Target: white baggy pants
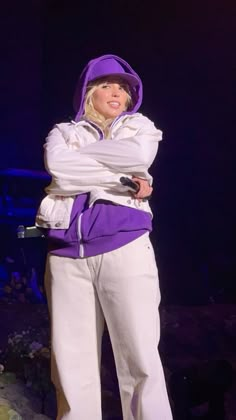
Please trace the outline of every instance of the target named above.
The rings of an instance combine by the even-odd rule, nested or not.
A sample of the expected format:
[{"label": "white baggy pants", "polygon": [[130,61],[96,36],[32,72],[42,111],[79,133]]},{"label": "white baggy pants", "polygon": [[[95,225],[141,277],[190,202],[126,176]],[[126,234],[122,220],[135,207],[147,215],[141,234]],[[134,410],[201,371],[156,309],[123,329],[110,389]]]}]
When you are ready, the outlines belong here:
[{"label": "white baggy pants", "polygon": [[113,251],[93,257],[78,259],[67,258],[49,255],[47,260],[46,275],[46,288],[51,319],[52,347],[52,379],[56,387],[58,410],[57,420],[102,420],[100,374],[101,345],[104,321],[106,320],[114,354],[120,391],[123,416],[123,420],[171,420],[172,416],[168,399],[163,370],[157,347],[159,341],[160,325],[158,307],[160,300],[158,277],[154,253],[147,233],[127,245]]}]

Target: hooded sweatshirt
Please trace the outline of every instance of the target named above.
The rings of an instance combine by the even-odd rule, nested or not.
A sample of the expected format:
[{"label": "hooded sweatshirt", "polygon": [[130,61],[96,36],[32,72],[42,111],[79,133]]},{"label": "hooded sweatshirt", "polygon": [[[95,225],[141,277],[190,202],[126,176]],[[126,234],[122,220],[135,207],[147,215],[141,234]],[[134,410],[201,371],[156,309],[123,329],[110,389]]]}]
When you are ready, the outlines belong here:
[{"label": "hooded sweatshirt", "polygon": [[[96,255],[111,251],[124,245],[144,234],[152,229],[151,215],[145,211],[115,204],[110,201],[104,200],[99,200],[89,207],[89,193],[77,195],[72,209],[69,228],[65,230],[63,229],[48,229],[49,250],[52,254],[62,256],[74,258],[82,258]],[[128,83],[132,100],[132,107],[127,111],[123,113],[113,121],[112,126],[124,115],[131,115],[137,112],[142,102],[142,84],[141,80],[135,71],[131,68],[129,64],[119,57],[112,55],[104,55],[89,62],[82,72],[76,87],[74,98],[75,118],[76,123],[84,119],[84,104],[87,85],[92,81],[99,78],[110,75],[117,75],[123,79]],[[104,135],[101,129],[93,122],[85,120],[98,130],[100,136],[100,140],[104,140]]]}]

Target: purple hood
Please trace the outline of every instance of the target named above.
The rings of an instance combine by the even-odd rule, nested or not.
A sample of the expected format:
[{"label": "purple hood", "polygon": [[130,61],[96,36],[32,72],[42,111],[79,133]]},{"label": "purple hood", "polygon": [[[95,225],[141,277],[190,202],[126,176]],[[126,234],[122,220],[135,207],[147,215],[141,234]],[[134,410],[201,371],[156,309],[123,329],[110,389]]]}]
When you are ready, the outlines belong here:
[{"label": "purple hood", "polygon": [[76,113],[75,120],[76,122],[79,121],[84,111],[84,103],[86,88],[89,82],[98,78],[109,75],[116,75],[120,77],[126,81],[129,85],[132,98],[133,105],[132,109],[124,114],[131,114],[137,111],[141,105],[142,101],[142,82],[140,78],[137,74],[126,61],[119,57],[115,55],[108,55],[110,54],[101,56],[90,61],[84,69],[81,74],[76,87],[73,104]]}]

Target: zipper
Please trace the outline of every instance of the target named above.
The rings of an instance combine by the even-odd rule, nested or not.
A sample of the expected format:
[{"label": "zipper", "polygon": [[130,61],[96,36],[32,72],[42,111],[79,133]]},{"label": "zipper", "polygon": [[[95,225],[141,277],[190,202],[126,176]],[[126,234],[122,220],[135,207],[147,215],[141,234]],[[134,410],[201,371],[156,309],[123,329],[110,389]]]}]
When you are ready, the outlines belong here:
[{"label": "zipper", "polygon": [[[100,140],[104,140],[105,139],[104,134],[104,133],[100,127],[95,123],[93,121],[85,120],[83,121],[85,121],[98,131],[100,138]],[[120,115],[114,119],[109,129],[109,136],[111,132],[111,131],[114,126],[125,114],[122,114]]]},{"label": "zipper", "polygon": [[99,137],[99,140],[103,140],[104,138],[104,133],[101,128],[94,123],[95,122],[88,121],[89,125],[90,125],[98,131],[100,139]]},{"label": "zipper", "polygon": [[109,133],[110,131],[119,120],[120,119],[125,115],[123,114],[120,115],[114,119],[110,127]]},{"label": "zipper", "polygon": [[[84,118],[84,119],[78,122],[76,122],[73,120],[71,120],[71,123],[75,125],[76,125],[81,122],[84,122],[91,126],[95,129],[96,129],[99,134],[99,140],[105,140],[104,133],[100,127],[95,123],[92,121],[88,120]],[[114,119],[109,129],[109,136],[111,133],[111,131],[115,124],[123,117],[127,115],[129,115],[129,113],[122,113]]]},{"label": "zipper", "polygon": [[111,131],[114,126],[121,118],[126,116],[130,114],[127,112],[125,112],[121,114],[114,119],[109,129],[109,136],[111,133]]},{"label": "zipper", "polygon": [[79,257],[83,258],[84,256],[84,248],[83,244],[81,228],[82,220],[81,221],[82,217],[82,215],[81,213],[78,219],[78,231],[79,245],[80,243],[79,248]]},{"label": "zipper", "polygon": [[114,119],[112,123],[109,128],[108,137],[111,135],[111,132],[114,126],[124,115],[125,114],[122,114],[120,115]]},{"label": "zipper", "polygon": [[76,122],[73,120],[71,120],[71,123],[75,125],[86,125],[91,127],[96,131],[98,132],[99,136],[99,140],[103,140],[104,138],[104,134],[101,128],[93,122],[86,119],[82,119],[84,120],[81,120],[77,122]]}]

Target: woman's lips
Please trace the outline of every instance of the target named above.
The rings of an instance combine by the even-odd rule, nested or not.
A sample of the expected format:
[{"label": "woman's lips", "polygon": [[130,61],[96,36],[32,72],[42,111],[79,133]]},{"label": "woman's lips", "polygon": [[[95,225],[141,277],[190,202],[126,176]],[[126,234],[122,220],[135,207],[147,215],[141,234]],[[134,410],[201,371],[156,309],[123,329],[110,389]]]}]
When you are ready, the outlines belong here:
[{"label": "woman's lips", "polygon": [[111,106],[111,107],[116,109],[120,107],[120,103],[116,101],[110,101],[112,102],[108,102],[109,106]]}]

